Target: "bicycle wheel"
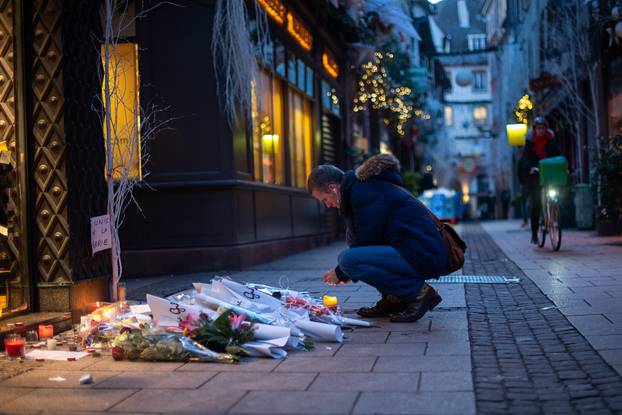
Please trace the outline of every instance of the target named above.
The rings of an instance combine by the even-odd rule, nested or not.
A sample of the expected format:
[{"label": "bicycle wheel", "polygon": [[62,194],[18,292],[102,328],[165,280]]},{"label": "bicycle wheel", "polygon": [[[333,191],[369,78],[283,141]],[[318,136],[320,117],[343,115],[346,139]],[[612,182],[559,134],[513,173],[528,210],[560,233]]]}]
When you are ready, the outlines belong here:
[{"label": "bicycle wheel", "polygon": [[560,249],[562,237],[562,231],[559,210],[557,202],[549,202],[548,207],[548,231],[552,249],[557,252]]},{"label": "bicycle wheel", "polygon": [[546,236],[547,232],[546,227],[546,217],[540,221],[540,237],[538,240],[538,248],[542,248],[546,242]]}]

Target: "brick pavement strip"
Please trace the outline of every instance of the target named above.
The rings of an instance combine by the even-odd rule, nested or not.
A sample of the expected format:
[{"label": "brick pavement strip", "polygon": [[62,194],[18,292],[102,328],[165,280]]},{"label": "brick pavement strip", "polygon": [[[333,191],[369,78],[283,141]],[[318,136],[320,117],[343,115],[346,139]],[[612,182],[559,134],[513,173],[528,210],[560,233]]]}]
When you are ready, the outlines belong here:
[{"label": "brick pavement strip", "polygon": [[[522,278],[519,284],[496,285],[482,284],[467,285],[466,292],[474,383],[478,414],[499,413],[576,413],[587,411],[602,413],[622,413],[622,379],[536,285],[516,264],[510,261],[479,224],[468,224],[463,227],[463,234],[469,246],[464,274],[511,275]],[[590,322],[601,322],[597,318]]]}]

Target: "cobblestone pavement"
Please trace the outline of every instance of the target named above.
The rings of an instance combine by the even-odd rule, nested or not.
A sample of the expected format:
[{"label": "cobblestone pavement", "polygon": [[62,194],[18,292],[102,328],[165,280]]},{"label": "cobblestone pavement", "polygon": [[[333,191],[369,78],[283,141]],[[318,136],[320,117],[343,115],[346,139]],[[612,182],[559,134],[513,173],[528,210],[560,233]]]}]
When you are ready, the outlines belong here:
[{"label": "cobblestone pavement", "polygon": [[[520,284],[496,285],[467,285],[466,292],[474,379],[478,413],[552,413],[562,414],[581,413],[622,413],[622,378],[594,348],[566,316],[518,266],[506,256],[481,226],[468,224],[464,228],[464,234],[469,245],[468,261],[464,269],[465,274],[517,275],[522,280]],[[519,238],[511,233],[506,244],[515,244],[519,253],[530,249],[526,233]],[[502,239],[499,234],[511,229],[498,225],[490,233]],[[541,262],[547,265],[551,262],[551,258]]]},{"label": "cobblestone pavement", "polygon": [[529,232],[519,230],[519,222],[510,221],[506,222],[488,222],[484,224],[486,230],[510,259],[529,277],[592,345],[618,372],[622,374],[622,236],[612,237],[595,237],[593,232],[564,231],[561,250],[555,253],[547,247],[541,249],[528,245]]},{"label": "cobblestone pavement", "polygon": [[[506,253],[505,255],[479,225],[467,225],[462,229],[470,245],[468,260],[464,273],[516,275],[522,278],[521,284],[488,285],[435,284],[444,299],[441,305],[417,323],[395,324],[383,319],[375,319],[376,327],[348,330],[344,344],[319,343],[313,352],[292,352],[286,360],[252,359],[235,366],[218,364],[114,362],[109,356],[82,359],[76,362],[45,362],[29,371],[0,383],[0,413],[113,413],[304,414],[394,414],[571,413],[592,408],[594,413],[620,413],[620,377],[564,315],[523,272],[535,266],[529,261],[536,260],[539,267],[549,267],[546,259],[520,258],[515,265],[511,256],[511,225],[501,225],[497,228],[487,228]],[[235,273],[231,277],[243,281],[249,280],[338,296],[346,313],[377,300],[378,294],[362,283],[328,288],[320,280],[323,272],[333,266],[343,244],[334,244]],[[213,273],[133,281],[128,284],[130,290],[140,297],[146,291],[165,295],[187,288],[192,280],[208,280]],[[79,387],[78,378],[85,373],[93,374],[95,383]],[[65,382],[53,382],[48,379],[55,376],[66,378]],[[599,261],[604,263],[612,255],[605,252]]]}]

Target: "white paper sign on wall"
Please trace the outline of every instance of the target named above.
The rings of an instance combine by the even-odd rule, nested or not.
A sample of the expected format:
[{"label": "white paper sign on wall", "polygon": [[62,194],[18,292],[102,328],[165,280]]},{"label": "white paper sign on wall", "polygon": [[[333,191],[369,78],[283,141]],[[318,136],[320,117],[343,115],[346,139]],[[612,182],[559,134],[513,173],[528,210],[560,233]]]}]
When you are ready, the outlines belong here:
[{"label": "white paper sign on wall", "polygon": [[92,254],[111,248],[111,239],[110,216],[107,214],[100,216],[94,217],[90,219],[91,223],[91,234]]}]

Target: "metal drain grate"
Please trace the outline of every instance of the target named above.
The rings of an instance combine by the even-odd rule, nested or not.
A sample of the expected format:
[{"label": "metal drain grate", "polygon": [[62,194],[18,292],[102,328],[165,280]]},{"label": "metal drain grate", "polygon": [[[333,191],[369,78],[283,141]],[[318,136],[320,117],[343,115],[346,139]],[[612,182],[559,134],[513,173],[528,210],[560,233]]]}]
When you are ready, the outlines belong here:
[{"label": "metal drain grate", "polygon": [[444,276],[437,280],[428,280],[428,283],[435,284],[461,284],[465,283],[486,284],[498,284],[517,283],[521,280],[515,277],[509,276],[487,275],[447,275],[449,276]]}]

